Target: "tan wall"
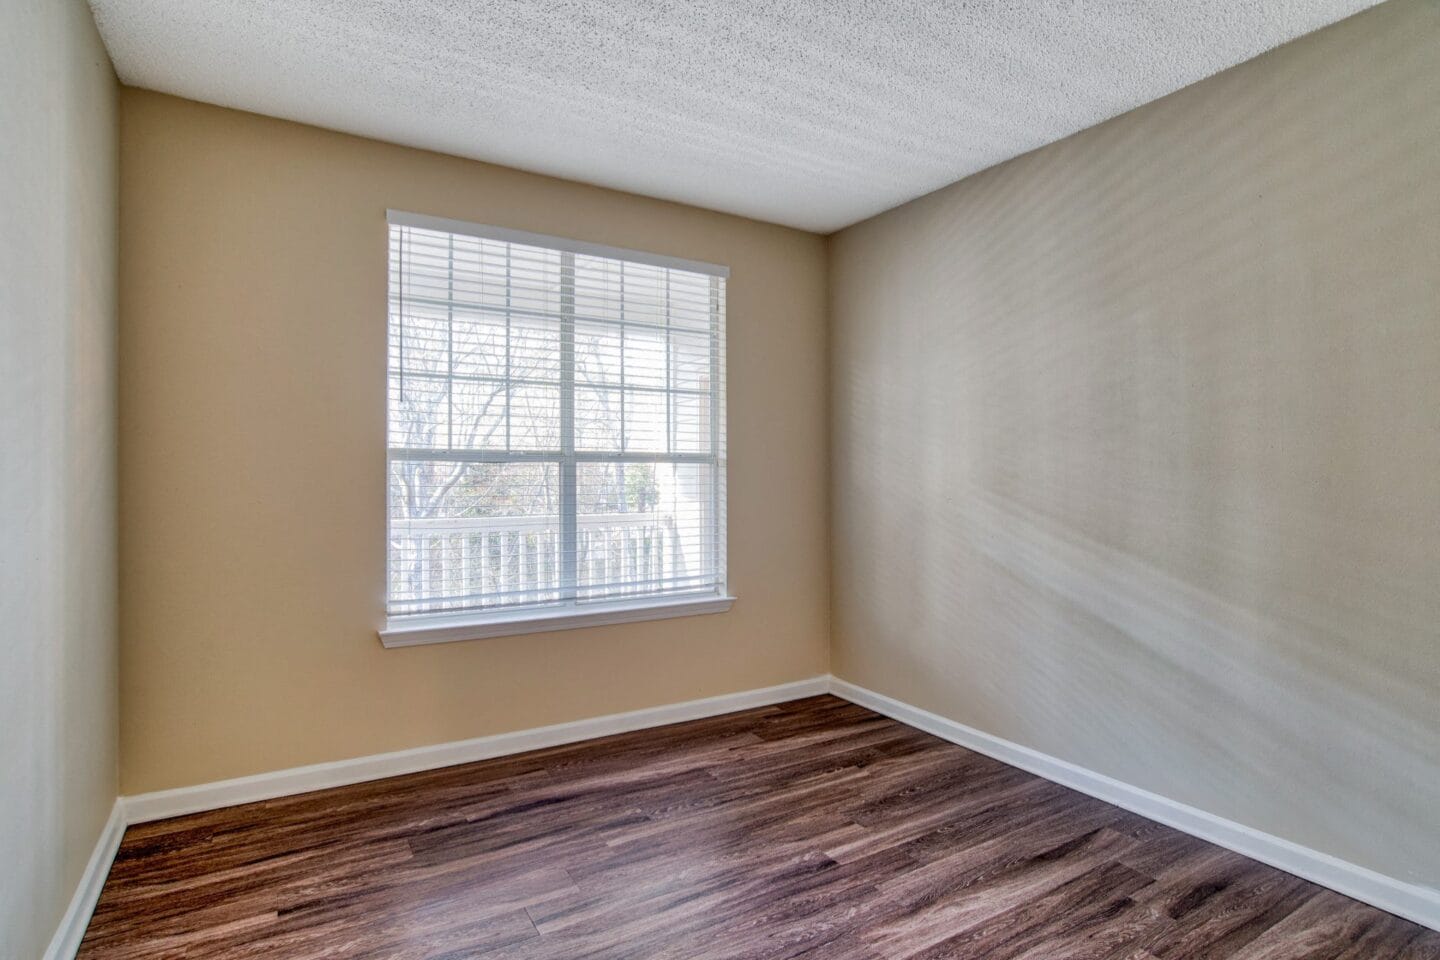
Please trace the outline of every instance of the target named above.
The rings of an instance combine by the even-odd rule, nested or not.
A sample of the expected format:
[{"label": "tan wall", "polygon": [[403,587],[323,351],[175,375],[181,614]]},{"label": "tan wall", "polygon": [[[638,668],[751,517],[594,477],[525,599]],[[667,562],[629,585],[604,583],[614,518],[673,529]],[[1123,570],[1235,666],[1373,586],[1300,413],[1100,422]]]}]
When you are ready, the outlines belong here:
[{"label": "tan wall", "polygon": [[[828,670],[828,578],[825,517],[824,240],[798,231],[128,89],[122,93],[122,783],[128,794],[594,716],[802,679]],[[382,649],[374,632],[383,619],[387,206],[731,265],[728,294],[730,577],[738,601],[729,614],[395,650]]]},{"label": "tan wall", "polygon": [[1440,303],[1440,6],[1428,0],[1396,0],[1117,119],[846,230],[832,239],[835,670],[843,678],[1161,794],[1407,880],[1440,886]]},{"label": "tan wall", "polygon": [[42,955],[63,914],[115,801],[117,786],[117,652],[115,555],[116,119],[116,79],[83,0],[0,3],[0,506],[0,814],[0,957],[28,960]]}]

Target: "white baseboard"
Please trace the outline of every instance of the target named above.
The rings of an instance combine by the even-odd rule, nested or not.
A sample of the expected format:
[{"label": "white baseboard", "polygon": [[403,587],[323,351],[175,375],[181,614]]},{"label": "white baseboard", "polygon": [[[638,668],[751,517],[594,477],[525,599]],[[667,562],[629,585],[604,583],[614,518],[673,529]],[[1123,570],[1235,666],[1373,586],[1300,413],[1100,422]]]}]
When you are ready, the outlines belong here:
[{"label": "white baseboard", "polygon": [[124,801],[117,797],[110,815],[100,834],[73,896],[50,943],[43,956],[43,960],[72,960],[77,952],[120,844],[126,826]]},{"label": "white baseboard", "polygon": [[130,796],[124,799],[127,822],[132,824],[476,761],[743,710],[827,693],[830,677],[820,676],[782,685],[472,739],[295,768],[188,787]]},{"label": "white baseboard", "polygon": [[913,727],[1226,848],[1430,928],[1440,931],[1440,890],[1408,883],[1209,813],[984,732],[832,676],[830,689],[833,694]]}]

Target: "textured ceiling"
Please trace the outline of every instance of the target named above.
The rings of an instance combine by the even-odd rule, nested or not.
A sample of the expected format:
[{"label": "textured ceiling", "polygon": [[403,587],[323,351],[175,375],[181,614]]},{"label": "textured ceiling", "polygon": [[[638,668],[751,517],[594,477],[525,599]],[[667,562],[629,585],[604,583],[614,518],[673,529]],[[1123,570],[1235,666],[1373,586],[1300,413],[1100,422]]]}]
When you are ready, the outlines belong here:
[{"label": "textured ceiling", "polygon": [[100,29],[123,82],[180,96],[820,231],[829,232],[1142,104],[1373,4],[1373,0],[565,0],[91,0]]}]

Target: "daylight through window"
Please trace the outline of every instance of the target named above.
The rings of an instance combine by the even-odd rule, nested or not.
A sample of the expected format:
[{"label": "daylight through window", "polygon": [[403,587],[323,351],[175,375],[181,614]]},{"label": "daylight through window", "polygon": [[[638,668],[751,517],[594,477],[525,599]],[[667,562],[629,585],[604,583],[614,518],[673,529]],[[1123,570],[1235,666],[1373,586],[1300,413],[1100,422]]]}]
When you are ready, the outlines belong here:
[{"label": "daylight through window", "polygon": [[724,269],[718,267],[392,212],[390,218],[388,445],[388,614],[392,616],[583,608],[597,604],[724,594],[725,579]]}]

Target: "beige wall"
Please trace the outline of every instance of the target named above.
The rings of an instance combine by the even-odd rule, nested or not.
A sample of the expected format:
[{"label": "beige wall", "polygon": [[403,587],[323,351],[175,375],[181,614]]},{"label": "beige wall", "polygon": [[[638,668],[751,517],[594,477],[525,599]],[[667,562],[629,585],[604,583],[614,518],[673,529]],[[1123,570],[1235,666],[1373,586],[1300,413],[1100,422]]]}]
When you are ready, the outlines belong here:
[{"label": "beige wall", "polygon": [[[824,241],[797,231],[132,90],[122,93],[122,784],[129,794],[588,717],[802,679],[828,669],[825,437]],[[382,649],[374,633],[383,616],[387,206],[731,265],[728,293],[730,577],[738,601],[729,614],[395,650]]]},{"label": "beige wall", "polygon": [[983,730],[1405,880],[1440,885],[1440,266],[1440,5],[1424,0],[1396,0],[1117,119],[846,230],[832,240],[834,664],[837,675]]},{"label": "beige wall", "polygon": [[0,958],[38,958],[56,929],[115,800],[117,787],[117,638],[115,612],[116,81],[83,0],[25,0],[0,4],[0,360],[0,717]]}]

